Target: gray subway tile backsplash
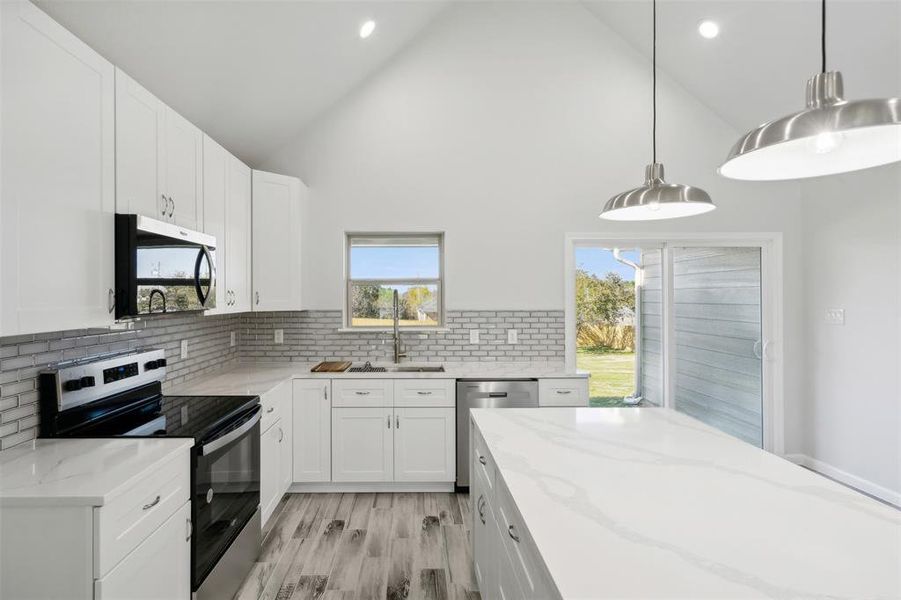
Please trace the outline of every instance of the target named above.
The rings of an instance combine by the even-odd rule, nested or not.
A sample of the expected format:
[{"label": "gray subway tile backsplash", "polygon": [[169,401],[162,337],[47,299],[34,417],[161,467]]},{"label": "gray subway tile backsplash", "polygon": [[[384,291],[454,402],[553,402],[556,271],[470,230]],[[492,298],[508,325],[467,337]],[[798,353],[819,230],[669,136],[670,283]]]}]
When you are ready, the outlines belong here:
[{"label": "gray subway tile backsplash", "polygon": [[[336,359],[385,361],[392,358],[392,338],[389,332],[342,332],[342,314],[339,310],[253,313],[217,316],[184,313],[131,322],[129,329],[84,329],[27,335],[0,337],[0,451],[29,441],[37,437],[39,421],[37,374],[50,363],[142,347],[164,348],[168,359],[167,376],[163,391],[237,360],[252,362],[314,361]],[[408,354],[405,360],[420,362],[467,361],[521,361],[564,362],[564,311],[448,311],[446,330],[419,333],[403,332],[402,338]],[[519,344],[507,344],[507,328],[518,330]],[[469,344],[470,329],[480,330],[480,344]],[[274,344],[274,329],[284,329],[284,344]],[[188,359],[180,359],[180,342],[188,339]],[[230,346],[231,331],[237,332],[237,346]]]}]

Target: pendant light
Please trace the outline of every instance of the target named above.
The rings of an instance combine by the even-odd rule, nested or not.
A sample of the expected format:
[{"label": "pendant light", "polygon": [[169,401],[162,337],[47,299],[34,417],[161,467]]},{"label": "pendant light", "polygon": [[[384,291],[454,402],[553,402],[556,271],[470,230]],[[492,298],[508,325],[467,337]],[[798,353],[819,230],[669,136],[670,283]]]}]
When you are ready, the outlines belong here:
[{"label": "pendant light", "polygon": [[807,81],[806,98],[807,109],[764,124],[746,134],[733,146],[726,161],[719,169],[720,174],[729,178],[747,180],[777,180],[806,178],[853,171],[895,162],[901,160],[901,99],[895,98],[848,101],[843,99],[843,83],[840,71],[826,71],[826,3],[821,1],[821,71]]},{"label": "pendant light", "polygon": [[656,105],[657,80],[656,75],[656,55],[657,21],[656,0],[653,0],[653,36],[652,111],[653,115],[652,128],[652,163],[646,166],[644,185],[617,195],[608,200],[600,216],[602,219],[618,221],[642,221],[667,219],[698,215],[714,210],[715,206],[710,197],[704,190],[691,186],[664,182],[664,166],[657,162],[656,137],[657,110]]}]

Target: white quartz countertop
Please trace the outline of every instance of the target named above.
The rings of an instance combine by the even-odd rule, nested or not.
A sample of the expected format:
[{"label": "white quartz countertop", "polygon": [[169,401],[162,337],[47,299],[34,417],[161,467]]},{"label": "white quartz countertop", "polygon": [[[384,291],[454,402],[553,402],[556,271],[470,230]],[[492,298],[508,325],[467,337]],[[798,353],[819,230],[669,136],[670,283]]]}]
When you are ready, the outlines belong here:
[{"label": "white quartz countertop", "polygon": [[191,448],[195,444],[192,438],[117,438],[113,439],[38,439],[29,444],[0,453],[0,507],[23,506],[48,506],[75,505],[100,506],[160,464]]},{"label": "white quartz countertop", "polygon": [[[168,390],[168,395],[259,395],[267,392],[286,380],[315,378],[328,379],[346,378],[351,379],[368,378],[411,379],[476,379],[553,378],[588,378],[588,373],[584,371],[567,371],[558,363],[524,362],[508,363],[494,362],[436,363],[444,365],[445,372],[434,373],[406,372],[354,373],[345,371],[340,373],[314,373],[310,371],[317,363],[294,362],[290,363],[239,363],[217,372],[202,376]],[[428,363],[404,363],[405,366]]]},{"label": "white quartz countertop", "polygon": [[891,507],[720,432],[675,411],[653,408],[545,408],[541,409],[473,410],[473,417],[559,591],[564,599],[637,598],[872,598],[901,598],[901,512]]}]

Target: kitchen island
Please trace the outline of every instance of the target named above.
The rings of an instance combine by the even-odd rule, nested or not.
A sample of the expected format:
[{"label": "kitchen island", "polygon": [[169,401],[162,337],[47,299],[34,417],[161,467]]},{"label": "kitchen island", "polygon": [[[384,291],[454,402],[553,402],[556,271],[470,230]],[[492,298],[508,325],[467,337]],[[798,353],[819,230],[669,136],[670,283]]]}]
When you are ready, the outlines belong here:
[{"label": "kitchen island", "polygon": [[614,598],[901,598],[901,511],[720,432],[675,411],[653,408],[549,408],[541,410],[472,411],[472,455],[475,478],[472,493],[476,571],[483,597],[592,599]]}]

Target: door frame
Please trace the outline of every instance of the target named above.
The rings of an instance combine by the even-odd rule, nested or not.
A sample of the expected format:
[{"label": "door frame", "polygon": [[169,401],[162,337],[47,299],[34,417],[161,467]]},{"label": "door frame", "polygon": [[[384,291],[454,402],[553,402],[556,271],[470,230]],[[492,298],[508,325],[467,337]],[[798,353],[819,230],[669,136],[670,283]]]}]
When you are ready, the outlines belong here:
[{"label": "door frame", "polygon": [[783,317],[783,235],[778,232],[633,233],[619,235],[600,232],[566,233],[564,237],[564,273],[565,365],[568,370],[576,370],[575,259],[575,248],[580,247],[609,246],[657,246],[663,249],[663,293],[664,315],[670,315],[664,321],[663,344],[667,351],[663,353],[664,406],[672,409],[673,387],[673,369],[670,363],[675,343],[673,325],[672,275],[669,248],[686,246],[699,247],[759,247],[761,251],[761,330],[765,345],[763,350],[762,371],[763,449],[783,456],[785,441],[784,418],[784,363],[782,347]]}]

